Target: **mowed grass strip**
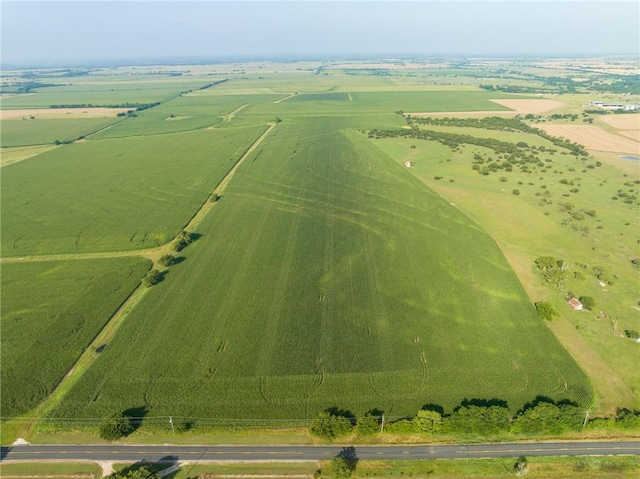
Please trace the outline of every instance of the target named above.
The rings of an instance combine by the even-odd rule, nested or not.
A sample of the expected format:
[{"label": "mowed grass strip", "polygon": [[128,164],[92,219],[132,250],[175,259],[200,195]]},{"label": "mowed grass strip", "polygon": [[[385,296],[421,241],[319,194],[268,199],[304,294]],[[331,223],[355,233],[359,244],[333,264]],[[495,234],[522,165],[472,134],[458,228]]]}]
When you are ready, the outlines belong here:
[{"label": "mowed grass strip", "polygon": [[264,126],[218,130],[202,130],[168,135],[82,142],[62,147],[26,161],[3,167],[2,190],[3,216],[2,256],[128,250],[154,247],[171,239],[189,220],[239,158],[264,130]]},{"label": "mowed grass strip", "polygon": [[146,407],[150,416],[166,415],[215,418],[305,419],[332,405],[359,414],[376,407],[392,415],[413,414],[425,404],[439,404],[449,411],[465,398],[504,399],[514,411],[539,394],[589,404],[592,390],[586,377],[537,316],[522,287],[493,240],[467,218],[372,145],[364,134],[346,129],[339,119],[311,119],[279,124],[259,148],[241,165],[216,209],[198,227],[202,237],[185,251],[186,260],[174,267],[166,280],[152,289],[120,329],[114,341],[52,414],[61,417],[99,417],[132,407]]},{"label": "mowed grass strip", "polygon": [[0,343],[2,347],[2,395],[1,416],[5,418],[18,416],[34,407],[48,395],[120,305],[130,294],[150,267],[150,261],[139,258],[120,258],[114,259],[78,260],[3,264],[1,280],[2,292],[1,320],[2,334]]}]

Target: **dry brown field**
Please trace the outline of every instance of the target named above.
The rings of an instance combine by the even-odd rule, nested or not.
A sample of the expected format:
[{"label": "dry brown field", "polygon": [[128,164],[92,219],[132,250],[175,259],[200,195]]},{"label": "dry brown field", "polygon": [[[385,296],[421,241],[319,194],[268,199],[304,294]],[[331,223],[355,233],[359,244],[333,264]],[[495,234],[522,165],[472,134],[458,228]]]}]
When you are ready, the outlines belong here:
[{"label": "dry brown field", "polygon": [[546,112],[566,106],[564,103],[555,100],[545,99],[500,99],[490,101],[514,110],[520,114],[538,114]]},{"label": "dry brown field", "polygon": [[412,116],[419,117],[438,116],[462,118],[480,116],[491,116],[514,115],[538,114],[559,108],[565,106],[565,104],[556,100],[540,99],[502,99],[498,100],[489,100],[511,109],[511,111],[481,111],[459,112],[429,112],[407,113]]},{"label": "dry brown field", "polygon": [[640,154],[640,143],[629,138],[614,134],[604,130],[598,126],[586,125],[539,125],[538,127],[542,129],[551,135],[565,138],[585,146],[588,150],[609,151],[617,153],[629,153],[633,155]]},{"label": "dry brown field", "polygon": [[619,130],[631,130],[640,131],[640,113],[636,114],[627,114],[611,115],[607,115],[602,118],[602,121],[615,128]]},{"label": "dry brown field", "polygon": [[631,154],[636,155],[640,154],[640,142],[612,133],[608,132],[597,126],[589,125],[581,125],[548,124],[538,126],[551,135],[565,138],[583,145],[588,149],[593,150]]},{"label": "dry brown field", "polygon": [[0,120],[19,120],[32,117],[43,119],[67,119],[90,118],[100,118],[115,117],[118,113],[130,111],[132,108],[113,108],[96,107],[92,108],[57,108],[35,109],[0,110]]}]

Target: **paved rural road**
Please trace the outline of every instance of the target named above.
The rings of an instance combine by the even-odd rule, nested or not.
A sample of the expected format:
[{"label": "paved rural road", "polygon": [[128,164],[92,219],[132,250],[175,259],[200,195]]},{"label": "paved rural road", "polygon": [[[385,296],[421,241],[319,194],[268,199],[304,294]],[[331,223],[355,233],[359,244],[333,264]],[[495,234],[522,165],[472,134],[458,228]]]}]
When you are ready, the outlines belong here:
[{"label": "paved rural road", "polygon": [[[59,459],[69,460],[116,461],[160,460],[201,462],[227,460],[309,460],[330,459],[339,453],[343,446],[228,446],[126,445],[19,445],[1,448],[2,461],[23,460],[33,461]],[[600,455],[640,455],[640,440],[631,442],[562,442],[456,445],[408,446],[404,445],[392,446],[353,446],[358,459],[425,459],[448,458],[477,458],[531,456],[577,456]]]}]

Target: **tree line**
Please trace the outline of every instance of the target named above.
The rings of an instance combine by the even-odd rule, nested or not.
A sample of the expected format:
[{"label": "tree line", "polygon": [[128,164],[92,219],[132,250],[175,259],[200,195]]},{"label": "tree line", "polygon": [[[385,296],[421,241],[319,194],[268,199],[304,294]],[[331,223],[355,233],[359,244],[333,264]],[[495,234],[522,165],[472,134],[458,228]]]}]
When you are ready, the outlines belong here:
[{"label": "tree line", "polygon": [[384,417],[381,411],[370,411],[362,416],[356,417],[347,411],[339,411],[334,408],[321,412],[313,421],[309,429],[311,434],[326,440],[332,440],[355,433],[360,436],[367,436],[381,432],[405,434],[448,435],[494,435],[502,433],[509,433],[527,435],[555,435],[585,429],[640,429],[640,410],[618,409],[614,417],[588,419],[587,413],[575,403],[567,400],[556,401],[540,396],[525,405],[515,415],[511,413],[505,401],[497,399],[487,400],[477,399],[465,400],[449,414],[445,413],[442,407],[435,405],[426,405],[412,417],[401,418],[390,422],[384,422]]}]

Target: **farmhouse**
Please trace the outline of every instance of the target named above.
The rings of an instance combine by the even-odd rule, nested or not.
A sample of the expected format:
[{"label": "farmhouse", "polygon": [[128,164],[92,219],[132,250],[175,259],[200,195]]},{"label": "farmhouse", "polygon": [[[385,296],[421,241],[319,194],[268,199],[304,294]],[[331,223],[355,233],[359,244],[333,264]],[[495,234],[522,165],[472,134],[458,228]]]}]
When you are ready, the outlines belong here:
[{"label": "farmhouse", "polygon": [[573,309],[576,310],[581,310],[583,309],[583,305],[582,304],[577,298],[570,298],[568,301],[569,306]]}]

